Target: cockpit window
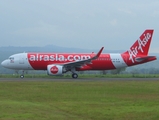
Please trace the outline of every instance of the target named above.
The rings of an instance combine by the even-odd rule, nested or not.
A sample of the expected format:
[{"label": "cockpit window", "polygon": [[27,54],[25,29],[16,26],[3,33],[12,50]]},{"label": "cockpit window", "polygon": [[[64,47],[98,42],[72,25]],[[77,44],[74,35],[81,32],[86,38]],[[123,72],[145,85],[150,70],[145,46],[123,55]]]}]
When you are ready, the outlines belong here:
[{"label": "cockpit window", "polygon": [[10,63],[14,63],[14,57],[9,57]]},{"label": "cockpit window", "polygon": [[9,57],[10,60],[14,60],[14,57]]}]

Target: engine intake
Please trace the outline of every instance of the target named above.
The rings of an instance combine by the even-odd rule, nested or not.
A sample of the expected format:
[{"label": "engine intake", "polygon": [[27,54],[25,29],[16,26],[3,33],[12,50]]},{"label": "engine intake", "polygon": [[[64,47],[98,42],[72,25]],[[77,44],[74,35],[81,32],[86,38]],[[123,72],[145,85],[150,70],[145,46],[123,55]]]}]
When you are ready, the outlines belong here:
[{"label": "engine intake", "polygon": [[63,66],[59,65],[53,65],[55,64],[52,65],[48,65],[47,67],[47,71],[48,75],[62,75],[63,73]]}]

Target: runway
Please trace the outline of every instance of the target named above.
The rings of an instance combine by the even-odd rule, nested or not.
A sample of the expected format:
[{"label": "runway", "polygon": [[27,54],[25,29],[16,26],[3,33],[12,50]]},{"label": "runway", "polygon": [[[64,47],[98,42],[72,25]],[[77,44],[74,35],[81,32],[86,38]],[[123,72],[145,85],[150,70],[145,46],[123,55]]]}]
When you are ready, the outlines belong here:
[{"label": "runway", "polygon": [[69,78],[22,78],[24,79],[18,78],[0,78],[0,82],[11,81],[13,82],[16,81],[14,82],[19,81],[27,81],[25,82],[29,81],[27,82],[32,81],[69,81],[69,82],[71,81],[76,82],[74,81],[80,82],[81,80],[81,82],[96,81],[158,81],[159,79],[159,78],[79,78],[75,79]]}]

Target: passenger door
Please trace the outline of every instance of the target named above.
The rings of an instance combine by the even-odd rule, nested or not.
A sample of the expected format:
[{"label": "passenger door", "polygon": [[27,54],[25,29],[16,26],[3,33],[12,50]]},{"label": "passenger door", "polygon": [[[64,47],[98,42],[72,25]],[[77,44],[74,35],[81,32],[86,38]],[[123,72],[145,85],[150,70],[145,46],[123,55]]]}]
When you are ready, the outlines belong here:
[{"label": "passenger door", "polygon": [[19,58],[19,64],[24,64],[24,55],[20,55]]}]

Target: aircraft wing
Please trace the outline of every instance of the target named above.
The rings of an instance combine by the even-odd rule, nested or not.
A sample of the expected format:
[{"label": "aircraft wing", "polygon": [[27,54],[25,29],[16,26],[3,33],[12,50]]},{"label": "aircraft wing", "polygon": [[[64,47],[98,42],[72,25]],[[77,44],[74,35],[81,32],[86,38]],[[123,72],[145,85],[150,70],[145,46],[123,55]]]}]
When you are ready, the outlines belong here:
[{"label": "aircraft wing", "polygon": [[102,52],[104,48],[105,47],[102,47],[97,54],[93,57],[89,59],[76,61],[66,63],[62,64],[59,65],[62,65],[66,68],[71,68],[80,67],[86,64],[90,64],[89,63],[91,64],[91,61],[97,59],[100,55]]}]

